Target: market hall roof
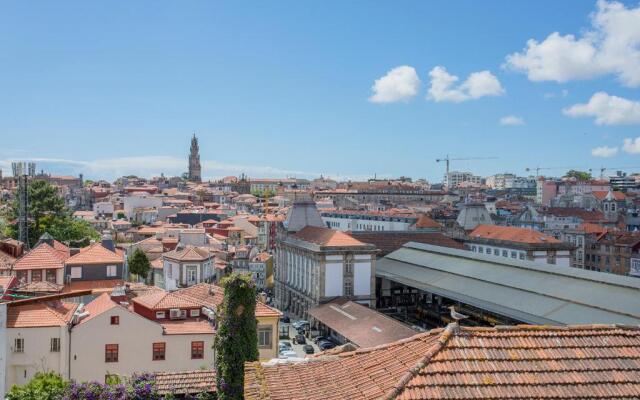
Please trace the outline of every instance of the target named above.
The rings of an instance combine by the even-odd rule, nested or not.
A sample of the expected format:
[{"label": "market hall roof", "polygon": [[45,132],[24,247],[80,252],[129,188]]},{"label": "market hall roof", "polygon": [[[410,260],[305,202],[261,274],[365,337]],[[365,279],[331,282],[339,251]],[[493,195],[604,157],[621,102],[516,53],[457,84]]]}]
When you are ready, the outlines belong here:
[{"label": "market hall roof", "polygon": [[526,323],[558,325],[592,323],[640,324],[640,279],[568,267],[534,264],[533,262],[499,258],[468,251],[411,242],[377,261],[376,276],[435,294]]}]

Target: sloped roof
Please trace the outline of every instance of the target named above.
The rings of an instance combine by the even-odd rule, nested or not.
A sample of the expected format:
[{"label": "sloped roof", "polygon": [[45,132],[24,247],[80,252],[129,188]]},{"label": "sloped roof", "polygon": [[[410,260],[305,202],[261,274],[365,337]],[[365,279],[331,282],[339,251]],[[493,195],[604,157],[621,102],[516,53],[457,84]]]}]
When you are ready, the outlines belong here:
[{"label": "sloped roof", "polygon": [[370,347],[395,341],[416,335],[416,331],[393,319],[375,310],[352,301],[345,301],[343,298],[314,307],[308,311],[311,316],[359,347]]},{"label": "sloped roof", "polygon": [[[610,192],[608,191],[593,191],[590,193],[600,201],[605,200]],[[611,191],[612,197],[614,199],[617,201],[623,201],[627,198],[626,197],[624,193],[619,191]]]},{"label": "sloped roof", "polygon": [[281,400],[294,398],[301,400],[342,399],[401,399],[405,400],[448,399],[528,399],[537,398],[570,399],[587,398],[608,399],[635,398],[640,391],[640,328],[628,327],[588,325],[564,327],[540,326],[521,326],[486,328],[459,328],[453,323],[445,329],[438,329],[385,345],[353,351],[314,357],[307,361],[282,363],[269,365],[253,362],[245,364],[245,400]]},{"label": "sloped roof", "polygon": [[175,260],[182,261],[203,261],[208,259],[215,255],[209,249],[191,245],[187,245],[184,249],[176,249],[171,251],[164,254],[163,257],[168,258]]},{"label": "sloped roof", "polygon": [[425,214],[420,214],[416,222],[415,223],[415,227],[421,229],[431,228],[436,229],[441,229],[442,227],[440,224]]},{"label": "sloped roof", "polygon": [[186,394],[197,394],[203,392],[216,392],[216,375],[215,370],[196,370],[194,371],[170,372],[159,372],[155,374],[155,388],[158,394],[162,395],[171,394],[179,395]]},{"label": "sloped roof", "polygon": [[561,241],[549,235],[531,229],[508,226],[488,225],[479,225],[468,235],[472,239],[479,238],[504,241],[531,244],[558,243],[562,243]]},{"label": "sloped roof", "polygon": [[370,246],[367,244],[362,242],[350,235],[344,232],[323,227],[307,226],[294,234],[292,236],[300,240],[328,247],[343,247]]},{"label": "sloped roof", "polygon": [[81,320],[80,323],[85,323],[99,315],[116,307],[120,306],[112,300],[110,294],[105,292],[87,304],[84,308],[85,311],[89,313],[89,315]]},{"label": "sloped roof", "polygon": [[56,326],[65,326],[70,322],[78,305],[74,303],[67,303],[59,301],[36,303],[9,307],[7,313],[7,328],[14,328],[49,327]]},{"label": "sloped roof", "polygon": [[13,266],[14,270],[41,269],[54,269],[63,268],[65,257],[61,252],[56,250],[47,243],[42,242],[18,260]]},{"label": "sloped roof", "polygon": [[164,334],[169,335],[194,334],[211,334],[215,333],[214,327],[208,322],[202,319],[194,320],[190,320],[185,320],[160,322],[160,324],[163,328]]},{"label": "sloped roof", "polygon": [[111,263],[120,264],[124,262],[124,255],[116,250],[115,252],[108,249],[103,246],[102,243],[97,242],[87,247],[80,249],[80,252],[66,260],[66,265],[76,265],[99,264],[106,264]]},{"label": "sloped roof", "polygon": [[201,304],[186,296],[181,295],[178,291],[174,292],[156,291],[149,294],[133,298],[132,301],[149,309],[154,310],[163,310],[175,308],[194,308],[201,307]]},{"label": "sloped roof", "polygon": [[372,244],[377,247],[380,251],[376,256],[381,257],[389,253],[398,249],[408,242],[415,242],[435,245],[460,249],[464,248],[463,244],[439,232],[400,231],[358,231],[348,233],[362,242]]}]

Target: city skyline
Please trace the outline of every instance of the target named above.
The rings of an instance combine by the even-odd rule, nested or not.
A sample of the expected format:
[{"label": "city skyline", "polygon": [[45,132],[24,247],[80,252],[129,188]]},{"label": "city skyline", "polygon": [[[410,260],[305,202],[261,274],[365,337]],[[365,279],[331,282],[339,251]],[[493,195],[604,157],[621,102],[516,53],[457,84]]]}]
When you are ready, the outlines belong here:
[{"label": "city skyline", "polygon": [[[235,4],[209,3],[104,6],[75,3],[53,6],[42,2],[38,8],[11,2],[0,18],[2,68],[0,106],[6,112],[0,120],[0,168],[8,176],[12,160],[33,160],[48,173],[83,174],[89,178],[113,179],[121,175],[178,175],[187,171],[188,138],[194,130],[200,139],[203,180],[244,173],[253,177],[329,177],[348,179],[407,176],[440,182],[445,168],[434,159],[446,157],[499,157],[495,159],[452,163],[452,170],[468,170],[485,177],[502,171],[526,175],[525,168],[563,167],[599,171],[600,167],[639,167],[640,80],[635,59],[623,51],[636,51],[640,39],[637,30],[640,9],[637,2],[483,3],[389,5],[352,3],[322,9],[291,3],[246,8]],[[544,172],[560,176],[565,168]]]}]

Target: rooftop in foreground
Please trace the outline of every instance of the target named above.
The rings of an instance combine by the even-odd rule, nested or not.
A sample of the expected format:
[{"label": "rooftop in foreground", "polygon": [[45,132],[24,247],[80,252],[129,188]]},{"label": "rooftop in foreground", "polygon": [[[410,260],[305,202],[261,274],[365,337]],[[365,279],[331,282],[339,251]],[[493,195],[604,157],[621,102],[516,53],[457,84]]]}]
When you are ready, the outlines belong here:
[{"label": "rooftop in foreground", "polygon": [[454,323],[443,329],[438,329],[385,345],[340,353],[324,354],[299,362],[273,364],[247,363],[245,369],[245,400],[256,400],[387,399],[468,399],[624,399],[637,398],[640,388],[640,328],[609,325],[590,325],[563,327],[539,326],[522,326],[483,328],[460,328]]}]

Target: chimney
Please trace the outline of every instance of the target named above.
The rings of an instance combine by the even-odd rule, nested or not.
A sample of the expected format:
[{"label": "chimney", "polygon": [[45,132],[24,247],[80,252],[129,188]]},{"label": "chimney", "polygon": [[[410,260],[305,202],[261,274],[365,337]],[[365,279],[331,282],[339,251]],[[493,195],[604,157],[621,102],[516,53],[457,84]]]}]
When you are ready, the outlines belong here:
[{"label": "chimney", "polygon": [[101,243],[103,247],[113,252],[115,252],[115,245],[113,239],[111,235],[108,231],[104,231],[102,237]]}]

